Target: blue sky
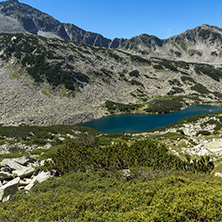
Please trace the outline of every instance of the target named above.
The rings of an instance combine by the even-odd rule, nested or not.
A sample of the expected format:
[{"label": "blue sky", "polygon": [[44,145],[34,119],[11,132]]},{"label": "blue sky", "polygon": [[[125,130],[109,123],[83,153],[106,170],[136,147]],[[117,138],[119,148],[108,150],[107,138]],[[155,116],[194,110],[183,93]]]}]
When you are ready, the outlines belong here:
[{"label": "blue sky", "polygon": [[116,37],[131,38],[131,37],[145,33],[156,36],[163,39],[186,31],[202,24],[208,24],[222,27],[222,0],[18,0],[21,2],[32,6],[52,16],[62,22],[68,23],[72,23],[85,30],[99,33],[108,38],[112,39]]}]

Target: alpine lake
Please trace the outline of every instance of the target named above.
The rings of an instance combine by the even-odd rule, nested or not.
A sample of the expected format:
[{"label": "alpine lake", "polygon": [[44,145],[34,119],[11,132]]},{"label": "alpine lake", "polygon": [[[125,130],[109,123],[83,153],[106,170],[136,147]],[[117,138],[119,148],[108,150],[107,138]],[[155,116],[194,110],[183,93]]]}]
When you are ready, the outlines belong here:
[{"label": "alpine lake", "polygon": [[153,129],[157,127],[162,127],[178,121],[186,117],[202,114],[205,114],[215,112],[222,111],[222,107],[216,106],[197,105],[193,105],[181,111],[176,112],[172,113],[162,114],[128,114],[114,115],[96,120],[95,120],[81,124],[81,126],[86,126],[100,131],[104,133],[113,133],[117,134],[134,132],[145,131]]}]

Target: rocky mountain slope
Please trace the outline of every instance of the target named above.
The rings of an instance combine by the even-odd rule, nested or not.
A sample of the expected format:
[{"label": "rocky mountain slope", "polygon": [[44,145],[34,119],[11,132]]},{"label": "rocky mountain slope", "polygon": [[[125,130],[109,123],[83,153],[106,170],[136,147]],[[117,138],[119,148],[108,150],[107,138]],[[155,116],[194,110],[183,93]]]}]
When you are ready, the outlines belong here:
[{"label": "rocky mountain slope", "polygon": [[[1,107],[0,124],[40,124],[44,125],[53,124],[75,124],[108,115],[114,112],[167,112],[179,109],[192,103],[203,102],[213,102],[220,101],[222,88],[221,84],[222,72],[221,68],[212,65],[191,63],[154,58],[148,60],[119,50],[92,47],[83,43],[51,39],[24,34],[0,34],[1,73],[0,86],[1,96],[0,101]],[[128,104],[124,109],[122,104]],[[131,104],[138,104],[135,108]]]},{"label": "rocky mountain slope", "polygon": [[[59,38],[64,40],[81,41],[91,45],[108,47],[110,40],[109,40],[98,34],[86,31],[72,24],[64,24],[60,22],[52,17],[28,5],[18,2],[18,0],[11,0],[7,1],[0,2],[0,13],[1,19],[0,28],[0,32],[15,33],[29,33],[50,38]],[[7,25],[10,24],[10,26]]]},{"label": "rocky mountain slope", "polygon": [[114,113],[132,112],[151,113],[164,113],[179,110],[193,103],[220,103],[222,96],[222,88],[221,84],[222,70],[220,61],[221,29],[206,25],[201,26],[166,40],[161,40],[156,37],[144,34],[128,40],[124,39],[108,40],[97,34],[84,31],[73,25],[61,23],[50,16],[31,7],[20,3],[16,0],[11,0],[0,3],[0,51],[0,102],[1,106],[0,113],[0,124],[10,125],[23,124],[38,124],[42,125],[57,124],[75,124],[102,117]]},{"label": "rocky mountain slope", "polygon": [[155,36],[144,34],[128,39],[116,38],[112,40],[106,38],[99,34],[86,31],[72,24],[61,23],[52,17],[30,6],[21,3],[16,0],[8,0],[0,3],[0,33],[29,33],[49,38],[61,38],[59,39],[81,42],[94,46],[119,49],[147,58],[158,57],[175,60],[182,60],[190,62],[197,62],[212,63],[216,64],[220,63],[222,51],[221,52],[222,38],[222,29],[214,26],[202,25],[191,30],[188,30],[181,34],[168,39],[162,40]]},{"label": "rocky mountain slope", "polygon": [[153,56],[175,60],[181,60],[189,62],[195,62],[208,63],[221,64],[221,57],[222,33],[222,29],[218,28],[218,27],[206,25],[205,24],[190,30],[188,30],[180,35],[174,36],[168,39],[161,40],[154,36],[150,36],[146,34],[141,35],[124,41],[117,47],[127,51],[136,53],[144,57],[148,58]]}]

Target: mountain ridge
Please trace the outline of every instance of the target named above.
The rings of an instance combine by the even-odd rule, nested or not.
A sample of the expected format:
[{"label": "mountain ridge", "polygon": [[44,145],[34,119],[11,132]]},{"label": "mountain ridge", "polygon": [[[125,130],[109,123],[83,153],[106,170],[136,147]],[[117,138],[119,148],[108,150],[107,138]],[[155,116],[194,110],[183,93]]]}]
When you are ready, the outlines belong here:
[{"label": "mountain ridge", "polygon": [[[222,99],[222,68],[221,64],[222,48],[222,29],[205,24],[165,40],[161,40],[155,36],[144,34],[128,39],[115,39],[111,41],[106,40],[99,34],[87,32],[71,24],[63,24],[46,14],[27,5],[22,4],[15,0],[0,2],[0,15],[3,19],[0,23],[0,33],[9,27],[8,33],[0,34],[0,89],[1,93],[0,104],[4,105],[0,112],[0,124],[10,125],[29,124],[43,125],[58,124],[76,124],[103,117],[111,114],[132,112],[136,113],[160,113],[177,111],[194,103],[202,103],[219,104]],[[71,37],[74,41],[66,40]]]},{"label": "mountain ridge", "polygon": [[[16,31],[15,29],[16,25],[13,26],[11,31],[7,21],[6,24],[7,28],[1,23],[0,26],[0,32],[3,32],[7,29],[11,33],[24,33],[26,32],[37,35],[50,38],[61,38],[59,39],[81,42],[94,46],[119,49],[126,51],[129,51],[140,54],[140,55],[148,58],[151,56],[160,56],[160,52],[159,54],[154,51],[158,50],[162,52],[161,56],[166,56],[164,58],[183,59],[177,55],[181,54],[185,54],[184,49],[182,53],[180,52],[181,48],[180,47],[179,53],[173,53],[168,50],[165,52],[163,51],[167,49],[162,50],[163,46],[168,46],[164,48],[168,48],[175,51],[172,47],[172,43],[176,42],[181,41],[180,36],[188,38],[189,42],[193,39],[196,41],[195,36],[192,35],[198,34],[196,30],[207,30],[211,29],[211,33],[216,31],[221,37],[222,29],[215,26],[211,26],[203,24],[193,29],[189,29],[182,33],[171,37],[166,39],[161,39],[156,36],[144,33],[138,36],[133,37],[129,39],[123,38],[119,38],[109,39],[104,37],[100,34],[86,31],[70,23],[62,23],[55,19],[51,16],[46,13],[41,12],[41,11],[30,6],[22,3],[16,0],[11,0],[7,1],[0,2],[0,15],[6,19],[14,19],[18,25]],[[185,60],[193,61],[190,55],[188,59],[186,55]],[[205,37],[210,37],[207,33]],[[138,51],[138,48],[143,49]],[[135,46],[135,42],[137,43]]]}]

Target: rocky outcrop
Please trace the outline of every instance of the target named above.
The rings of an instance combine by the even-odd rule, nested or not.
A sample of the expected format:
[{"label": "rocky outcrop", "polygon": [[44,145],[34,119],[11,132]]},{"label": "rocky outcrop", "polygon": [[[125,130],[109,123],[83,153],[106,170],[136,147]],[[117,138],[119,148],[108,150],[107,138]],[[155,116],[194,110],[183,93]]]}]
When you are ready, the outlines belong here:
[{"label": "rocky outcrop", "polygon": [[204,156],[208,155],[217,156],[221,156],[222,154],[222,140],[220,139],[213,139],[213,141],[203,141],[201,142],[197,145],[191,148],[182,149],[187,153],[188,153],[193,156]]},{"label": "rocky outcrop", "polygon": [[10,199],[10,197],[18,191],[19,181],[20,183],[20,178],[18,177],[8,182],[4,185],[0,187],[0,201],[4,202]]},{"label": "rocky outcrop", "polygon": [[41,172],[36,176],[34,176],[27,186],[24,187],[25,190],[31,190],[31,188],[39,183],[40,183],[46,180],[50,177],[51,177],[51,176],[50,172]]},{"label": "rocky outcrop", "polygon": [[22,158],[4,159],[0,164],[0,201],[4,202],[10,199],[12,195],[16,193],[16,191],[23,189],[29,191],[33,186],[46,180],[51,176],[50,172],[44,172],[37,168],[41,166],[44,162],[45,161],[42,162],[38,160],[37,161],[33,158],[25,156],[21,157]]}]

